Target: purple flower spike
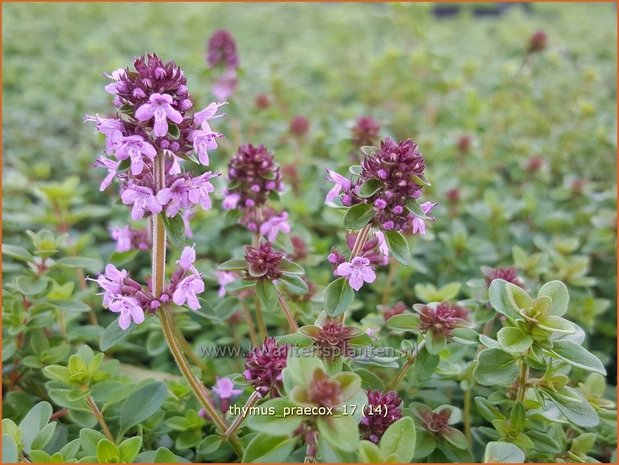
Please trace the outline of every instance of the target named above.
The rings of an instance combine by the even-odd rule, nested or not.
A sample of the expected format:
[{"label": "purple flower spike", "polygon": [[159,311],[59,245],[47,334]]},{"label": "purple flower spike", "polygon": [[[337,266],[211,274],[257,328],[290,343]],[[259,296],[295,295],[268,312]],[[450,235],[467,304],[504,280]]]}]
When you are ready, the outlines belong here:
[{"label": "purple flower spike", "polygon": [[168,126],[167,119],[170,119],[173,123],[179,124],[183,121],[183,117],[180,112],[172,107],[173,100],[171,96],[167,94],[154,93],[149,97],[149,101],[138,108],[135,114],[136,119],[140,121],[147,121],[154,117],[154,134],[159,137],[165,136],[168,131]]},{"label": "purple flower spike", "polygon": [[370,265],[370,259],[363,257],[354,257],[351,262],[345,262],[339,265],[336,270],[336,275],[344,277],[348,277],[349,285],[357,292],[362,286],[364,282],[371,283],[376,279],[376,275],[373,269]]}]

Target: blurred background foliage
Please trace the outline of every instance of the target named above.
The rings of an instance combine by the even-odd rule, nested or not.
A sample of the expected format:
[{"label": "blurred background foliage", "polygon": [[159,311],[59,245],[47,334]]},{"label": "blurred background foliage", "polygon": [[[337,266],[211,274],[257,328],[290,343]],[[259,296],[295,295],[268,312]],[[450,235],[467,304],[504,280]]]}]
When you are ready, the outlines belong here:
[{"label": "blurred background foliage", "polygon": [[[3,4],[3,241],[31,249],[31,240],[23,231],[47,229],[68,237],[60,246],[68,252],[107,261],[115,250],[107,227],[128,222],[128,212],[113,188],[101,193],[97,187],[104,172],[90,167],[103,145],[100,135],[82,122],[84,114],[113,110],[102,73],[128,65],[133,57],[153,50],[165,59],[174,59],[185,70],[197,108],[209,104],[216,75],[205,66],[206,40],[215,29],[226,28],[236,37],[240,61],[239,86],[227,108],[228,117],[213,126],[227,136],[212,157],[213,168],[225,173],[228,159],[241,142],[266,143],[283,167],[288,188],[280,204],[290,212],[294,234],[306,242],[308,255],[302,262],[319,289],[329,282],[331,271],[324,258],[333,244],[344,244],[338,213],[324,207],[324,168],[344,170],[358,156],[350,141],[350,130],[357,117],[368,114],[382,124],[381,135],[416,138],[428,162],[426,172],[433,183],[426,196],[440,203],[427,237],[413,239],[414,267],[394,269],[390,285],[386,273],[360,295],[353,318],[360,323],[376,312],[376,306],[402,300],[410,305],[423,300],[429,283],[438,288],[452,282],[461,282],[459,297],[473,296],[483,266],[516,266],[532,290],[551,278],[565,281],[573,299],[567,316],[588,331],[588,345],[610,367],[616,363],[616,12],[613,4],[553,4],[515,5],[498,16],[478,14],[489,5],[461,4],[459,14],[438,17],[431,4],[269,4],[125,3],[61,4]],[[246,231],[228,224],[218,208],[197,215],[192,223],[197,249],[214,297],[213,265],[240,254],[249,237]],[[168,356],[154,340],[146,355],[136,340],[114,354],[123,361],[152,368],[172,369]],[[230,341],[229,328],[219,321],[186,326],[196,347]],[[549,36],[546,49],[525,58],[530,36],[541,29]],[[288,128],[295,114],[309,119],[308,134],[295,137]],[[148,273],[148,255],[137,253],[123,258],[135,269]],[[103,327],[114,319],[96,304],[95,310]],[[254,103],[257,95],[267,94],[270,105],[262,110]],[[76,328],[84,323],[80,314],[71,316],[66,324]],[[312,311],[299,307],[308,322],[313,322],[318,302]],[[82,337],[97,348],[96,331]],[[616,372],[610,369],[609,380],[614,385]],[[5,274],[16,268],[8,261]]]}]

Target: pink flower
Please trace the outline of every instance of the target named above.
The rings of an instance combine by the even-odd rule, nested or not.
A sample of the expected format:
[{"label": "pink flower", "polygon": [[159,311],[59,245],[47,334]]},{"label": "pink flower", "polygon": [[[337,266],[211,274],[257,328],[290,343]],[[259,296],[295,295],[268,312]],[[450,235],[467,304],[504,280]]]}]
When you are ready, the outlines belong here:
[{"label": "pink flower", "polygon": [[97,131],[105,135],[106,139],[106,154],[112,154],[118,145],[118,143],[122,137],[122,131],[124,127],[121,120],[109,118],[101,118],[97,113],[95,116],[87,115],[83,118],[85,122],[95,122]]},{"label": "pink flower", "polygon": [[105,91],[111,94],[115,94],[118,92],[117,85],[118,81],[126,74],[126,69],[120,68],[110,74],[106,73],[105,76],[115,81],[105,86]]},{"label": "pink flower", "polygon": [[279,215],[275,215],[270,218],[261,225],[260,229],[260,233],[267,238],[270,242],[274,242],[277,236],[280,231],[285,234],[289,234],[291,230],[291,227],[287,220],[288,220],[288,213],[284,211]]},{"label": "pink flower", "polygon": [[195,248],[195,244],[192,246],[188,246],[184,247],[180,258],[177,262],[178,265],[185,270],[188,270],[193,267],[193,263],[195,262],[196,256]]},{"label": "pink flower", "polygon": [[103,297],[103,306],[107,308],[113,300],[119,297],[121,293],[124,280],[127,278],[128,274],[127,270],[118,270],[113,264],[108,264],[105,269],[104,273],[99,275],[95,282],[104,290]]},{"label": "pink flower", "polygon": [[188,198],[191,203],[196,204],[200,204],[205,211],[211,208],[211,202],[209,194],[214,191],[214,186],[208,181],[215,176],[211,172],[207,172],[199,176],[191,179],[190,188],[188,192]]},{"label": "pink flower", "polygon": [[233,194],[227,194],[224,199],[222,203],[222,208],[225,210],[231,210],[237,208],[238,203],[240,199],[240,195],[235,193],[231,193]]},{"label": "pink flower", "polygon": [[203,123],[213,119],[225,116],[225,114],[217,114],[219,108],[228,103],[224,101],[220,103],[213,103],[209,104],[206,108],[194,114],[194,123],[201,126],[203,125]]},{"label": "pink flower", "polygon": [[380,253],[382,254],[386,257],[388,257],[390,253],[390,251],[385,239],[384,233],[380,231],[376,231],[374,234],[378,241],[378,248]]},{"label": "pink flower", "polygon": [[192,132],[190,137],[199,160],[202,165],[208,166],[210,162],[208,150],[213,150],[217,148],[217,142],[215,138],[222,137],[222,135],[213,131],[212,130],[206,121],[204,121],[201,130],[197,130]]},{"label": "pink flower", "polygon": [[181,208],[187,208],[191,206],[188,197],[189,186],[186,178],[179,178],[174,181],[170,187],[163,188],[158,192],[156,197],[159,203],[166,206],[166,216],[173,217],[179,212]]},{"label": "pink flower", "polygon": [[193,234],[190,223],[190,219],[193,217],[194,213],[191,209],[188,209],[183,212],[182,217],[186,237],[191,238],[193,237]]},{"label": "pink flower", "polygon": [[220,287],[218,291],[218,297],[223,298],[227,292],[225,286],[226,284],[234,282],[237,278],[234,272],[215,271],[216,278]]},{"label": "pink flower", "polygon": [[153,93],[150,97],[148,102],[140,106],[135,113],[135,117],[140,121],[147,121],[154,117],[154,134],[159,137],[165,136],[168,131],[168,119],[177,124],[181,123],[183,118],[180,112],[171,106],[173,102],[172,96],[167,94]]},{"label": "pink flower", "polygon": [[115,227],[111,228],[111,235],[113,239],[117,241],[116,250],[118,252],[124,252],[129,251],[132,247],[132,235],[130,226],[127,226],[121,227]]},{"label": "pink flower", "polygon": [[346,191],[350,189],[351,185],[350,180],[331,170],[327,170],[328,174],[328,180],[335,183],[335,184],[328,193],[326,197],[326,202],[331,202],[336,199],[342,190]]},{"label": "pink flower", "polygon": [[152,160],[156,157],[157,153],[156,149],[152,145],[147,142],[140,136],[135,135],[127,137],[121,139],[115,153],[117,160],[124,160],[130,157],[131,163],[131,173],[134,175],[138,175],[142,173],[144,166],[143,156]]},{"label": "pink flower", "polygon": [[221,378],[217,376],[217,380],[212,390],[221,400],[226,399],[230,400],[238,396],[243,392],[239,389],[234,389],[234,384],[229,378],[225,377]]},{"label": "pink flower", "polygon": [[120,296],[110,304],[109,309],[113,312],[120,313],[118,321],[119,325],[122,330],[127,330],[133,320],[136,324],[141,324],[144,320],[144,312],[135,298],[123,296]]},{"label": "pink flower", "polygon": [[133,185],[122,192],[121,197],[124,204],[129,205],[133,205],[131,216],[133,220],[138,220],[142,218],[147,211],[153,214],[157,214],[162,211],[162,207],[150,188],[141,186]]},{"label": "pink flower", "polygon": [[188,307],[193,310],[197,310],[202,308],[196,295],[204,292],[204,283],[200,276],[196,274],[191,274],[180,281],[176,287],[172,297],[173,302],[179,306],[184,304],[187,302]]},{"label": "pink flower", "polygon": [[[412,220],[412,233],[415,234],[425,235],[426,231],[426,226],[424,220],[415,216],[414,216]],[[426,215],[430,213],[433,207],[437,205],[437,203],[425,202],[419,206]]]},{"label": "pink flower", "polygon": [[108,172],[107,176],[103,180],[100,185],[100,191],[104,191],[111,183],[114,178],[117,174],[117,172],[120,162],[112,160],[101,155],[95,162],[94,166],[106,168]]},{"label": "pink flower", "polygon": [[357,292],[362,286],[364,282],[371,283],[376,279],[376,275],[370,264],[369,258],[361,257],[354,257],[351,262],[345,262],[339,265],[336,270],[336,275],[344,277],[348,277],[349,285]]},{"label": "pink flower", "polygon": [[237,87],[238,82],[235,70],[231,69],[225,71],[213,85],[212,92],[215,97],[220,100],[224,100],[228,98],[233,94]]}]

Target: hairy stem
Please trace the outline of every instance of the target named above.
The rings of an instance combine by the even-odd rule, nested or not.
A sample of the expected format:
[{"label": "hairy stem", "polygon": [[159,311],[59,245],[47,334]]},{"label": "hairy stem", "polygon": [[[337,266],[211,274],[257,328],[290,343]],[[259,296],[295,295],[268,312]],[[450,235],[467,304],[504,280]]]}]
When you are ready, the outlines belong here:
[{"label": "hairy stem", "polygon": [[520,362],[520,371],[518,381],[518,389],[517,394],[516,401],[522,403],[524,400],[527,388],[528,378],[528,364],[527,366],[524,356]]},{"label": "hairy stem", "polygon": [[421,341],[423,342],[419,343],[412,354],[408,356],[407,360],[402,367],[400,371],[389,387],[389,390],[395,390],[399,384],[404,378],[406,374],[410,368],[414,363],[419,352],[425,345],[425,341]]},{"label": "hairy stem", "polygon": [[260,301],[255,294],[254,296],[255,307],[256,313],[256,319],[258,327],[259,336],[262,341],[266,338],[268,333],[263,314]]},{"label": "hairy stem", "polygon": [[113,436],[106,421],[91,395],[89,395],[86,399],[89,406],[92,412],[95,416],[103,431],[106,437],[111,441],[115,443],[114,437]]},{"label": "hairy stem", "polygon": [[294,318],[285,300],[278,289],[276,287],[279,302],[281,307],[288,322],[291,332],[297,332],[298,326],[294,319]]},{"label": "hairy stem", "polygon": [[250,410],[262,397],[262,396],[258,391],[254,391],[248,399],[244,406],[241,409],[241,413],[236,417],[232,423],[225,432],[224,437],[228,438],[238,430],[246,416]]},{"label": "hairy stem", "polygon": [[[176,363],[210,418],[223,433],[228,428],[225,422],[220,416],[210,400],[207,392],[200,380],[196,377],[183,353],[179,340],[176,334],[172,316],[169,309],[162,305],[157,312],[164,336]],[[153,241],[152,250],[152,280],[155,297],[159,297],[163,291],[165,275],[166,236],[165,229],[161,215],[152,215],[152,224]],[[164,188],[164,158],[162,154],[158,154],[154,163],[154,174],[157,190]],[[228,439],[237,454],[241,457],[243,452],[239,440],[235,436]]]},{"label": "hairy stem", "polygon": [[258,346],[258,341],[255,326],[250,312],[244,300],[242,303],[242,307],[244,318],[248,327],[248,330],[251,343],[253,347]]},{"label": "hairy stem", "polygon": [[317,440],[315,431],[311,430],[305,434],[306,448],[306,453],[304,463],[316,463],[317,461],[316,457],[317,453]]},{"label": "hairy stem", "polygon": [[464,392],[463,420],[464,426],[464,433],[467,440],[470,446],[472,443],[471,418],[471,402],[472,392],[470,384]]},{"label": "hairy stem", "polygon": [[204,375],[208,375],[208,370],[202,359],[196,354],[189,343],[177,327],[175,327],[177,337],[180,345],[182,349],[185,354],[201,371]]},{"label": "hairy stem", "polygon": [[[173,327],[173,322],[169,310],[162,307],[158,312],[164,336],[167,342],[173,356],[180,370],[188,382],[194,393],[206,411],[208,416],[217,426],[223,432],[227,431],[227,426],[217,411],[200,380],[196,377],[184,355],[175,334]],[[236,436],[230,436],[229,441],[237,454],[241,457],[243,452],[240,444]]]}]

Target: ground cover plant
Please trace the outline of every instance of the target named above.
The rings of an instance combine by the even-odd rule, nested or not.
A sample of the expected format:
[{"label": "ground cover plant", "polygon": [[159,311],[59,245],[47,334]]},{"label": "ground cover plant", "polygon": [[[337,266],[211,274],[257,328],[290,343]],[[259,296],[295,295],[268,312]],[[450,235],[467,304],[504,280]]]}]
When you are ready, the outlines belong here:
[{"label": "ground cover plant", "polygon": [[326,5],[302,4],[13,4],[3,7],[3,415],[2,430],[3,462],[364,462],[610,462],[616,460],[616,13],[612,5],[531,5],[490,12],[491,5],[461,5],[454,16],[430,4]]}]

